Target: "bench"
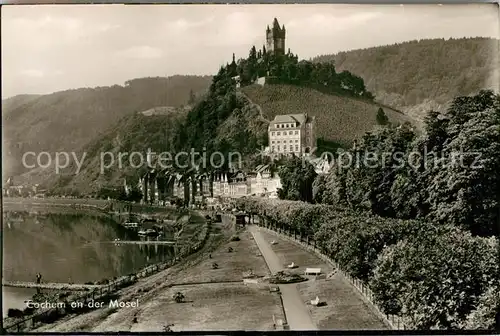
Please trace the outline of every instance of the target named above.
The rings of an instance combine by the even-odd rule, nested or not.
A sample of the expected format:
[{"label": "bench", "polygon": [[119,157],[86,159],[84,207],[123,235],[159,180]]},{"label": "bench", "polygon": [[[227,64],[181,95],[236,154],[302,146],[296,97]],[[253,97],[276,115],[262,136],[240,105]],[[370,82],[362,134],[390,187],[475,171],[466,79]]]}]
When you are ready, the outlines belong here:
[{"label": "bench", "polygon": [[321,273],[321,268],[306,268],[305,272],[304,270],[305,275],[320,275]]},{"label": "bench", "polygon": [[259,282],[259,280],[257,279],[243,279],[243,283],[247,285],[248,284],[258,284]]}]

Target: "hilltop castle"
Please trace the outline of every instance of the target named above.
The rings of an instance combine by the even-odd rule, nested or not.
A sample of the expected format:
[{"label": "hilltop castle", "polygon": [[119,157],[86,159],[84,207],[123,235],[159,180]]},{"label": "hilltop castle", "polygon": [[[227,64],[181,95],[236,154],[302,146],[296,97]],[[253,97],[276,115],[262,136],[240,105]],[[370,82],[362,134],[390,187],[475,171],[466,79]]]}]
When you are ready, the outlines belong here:
[{"label": "hilltop castle", "polygon": [[268,25],[266,31],[266,48],[268,52],[275,54],[279,54],[283,55],[285,52],[285,41],[286,33],[285,26],[280,27],[278,20],[274,18],[272,30]]}]

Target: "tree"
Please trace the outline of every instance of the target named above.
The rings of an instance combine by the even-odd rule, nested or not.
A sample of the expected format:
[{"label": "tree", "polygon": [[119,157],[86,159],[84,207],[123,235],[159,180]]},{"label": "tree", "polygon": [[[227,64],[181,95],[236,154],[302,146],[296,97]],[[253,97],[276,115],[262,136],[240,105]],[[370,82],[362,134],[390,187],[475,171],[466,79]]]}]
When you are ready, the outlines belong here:
[{"label": "tree", "polygon": [[193,90],[191,88],[189,95],[188,104],[191,105],[195,103],[196,98]]},{"label": "tree", "polygon": [[389,121],[389,119],[387,115],[386,115],[384,111],[380,106],[377,112],[376,119],[378,124],[381,125],[387,125]]},{"label": "tree", "polygon": [[326,189],[326,179],[325,175],[321,174],[323,175],[318,175],[315,179],[313,183],[313,188],[312,192],[313,196],[313,201],[316,203],[322,203],[324,194]]},{"label": "tree", "polygon": [[286,161],[279,171],[279,175],[281,180],[282,188],[278,189],[278,195],[280,199],[295,200],[299,200],[309,202],[313,201],[312,188],[313,182],[317,175],[312,164],[307,161],[301,159],[294,156]]}]

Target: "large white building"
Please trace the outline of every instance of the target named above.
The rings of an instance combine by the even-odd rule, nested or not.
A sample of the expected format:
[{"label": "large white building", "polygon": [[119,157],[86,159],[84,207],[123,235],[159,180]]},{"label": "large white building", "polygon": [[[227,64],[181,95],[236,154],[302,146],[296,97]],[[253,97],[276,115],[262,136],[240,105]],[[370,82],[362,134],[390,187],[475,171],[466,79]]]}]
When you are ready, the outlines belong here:
[{"label": "large white building", "polygon": [[269,152],[273,154],[293,154],[299,156],[310,153],[316,144],[315,125],[315,117],[304,114],[290,114],[286,115],[277,115],[271,122],[268,128],[269,144]]}]

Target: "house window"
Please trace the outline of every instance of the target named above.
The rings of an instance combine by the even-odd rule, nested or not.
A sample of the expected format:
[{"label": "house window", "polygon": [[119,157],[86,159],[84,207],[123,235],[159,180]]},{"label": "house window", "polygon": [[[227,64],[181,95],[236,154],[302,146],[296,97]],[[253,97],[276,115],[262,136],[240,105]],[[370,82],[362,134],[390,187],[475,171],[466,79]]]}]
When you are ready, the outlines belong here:
[{"label": "house window", "polygon": [[275,134],[275,132],[271,132],[271,135],[274,136]]},{"label": "house window", "polygon": [[279,144],[282,142],[279,140],[276,142]]},{"label": "house window", "polygon": [[280,125],[278,124],[275,126],[278,128],[280,128]]},{"label": "house window", "polygon": [[299,151],[298,146],[299,145],[295,145],[295,151],[298,152]]},{"label": "house window", "polygon": [[290,147],[290,151],[293,151],[293,145],[288,146]]},{"label": "house window", "polygon": [[298,140],[295,140],[295,143],[298,143]]},{"label": "house window", "polygon": [[270,142],[273,144],[276,142],[274,140]]},{"label": "house window", "polygon": [[298,130],[296,130],[295,133],[295,135],[298,135]]},{"label": "house window", "polygon": [[280,132],[277,132],[277,136],[280,136]]},{"label": "house window", "polygon": [[289,128],[291,126],[288,124],[286,124],[286,127]]},{"label": "house window", "polygon": [[277,151],[278,151],[282,150],[280,149],[280,145],[277,146]]}]

